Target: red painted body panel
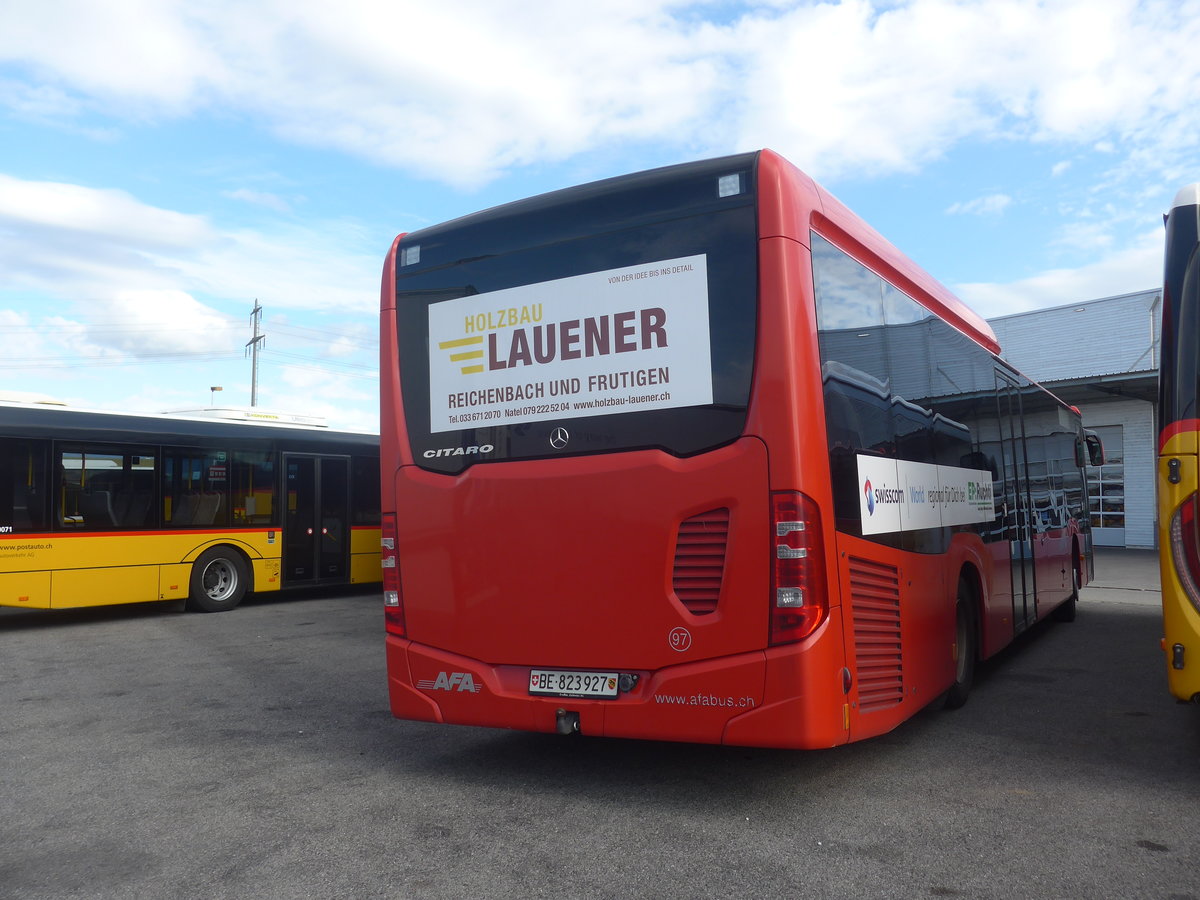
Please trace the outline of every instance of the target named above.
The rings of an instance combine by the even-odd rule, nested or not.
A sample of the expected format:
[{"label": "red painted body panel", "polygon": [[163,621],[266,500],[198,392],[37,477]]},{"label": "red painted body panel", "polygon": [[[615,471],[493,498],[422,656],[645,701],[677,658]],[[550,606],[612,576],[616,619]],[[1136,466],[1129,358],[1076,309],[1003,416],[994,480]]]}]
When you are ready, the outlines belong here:
[{"label": "red painted body panel", "polygon": [[1034,547],[1039,618],[1051,606],[1057,605],[1071,593],[1071,534],[1066,527],[1056,527],[1037,534]]},{"label": "red painted body panel", "polygon": [[[381,288],[380,391],[381,415],[380,429],[381,471],[381,485],[388,486],[399,468],[415,464],[407,438],[407,429],[399,379],[397,344],[396,294],[396,257],[398,244],[406,236],[403,232],[396,237],[385,259]],[[384,510],[394,512],[394,497],[385,491],[383,497]]]},{"label": "red painted body panel", "polygon": [[981,641],[982,655],[986,658],[998,652],[1010,643],[1014,634],[1012,576],[1010,544],[1006,541],[990,543],[984,546],[985,562],[980,570],[984,580],[984,594],[981,617]]},{"label": "red painted body panel", "polygon": [[[693,458],[678,459],[657,450],[472,466],[457,479],[406,466],[396,476],[396,493],[410,512],[400,522],[397,545],[409,639],[491,664],[642,671],[762,649],[768,630],[768,570],[763,556],[769,515],[766,449],[760,440],[746,437],[734,444]],[[717,507],[730,509],[730,521],[722,594],[715,613],[693,616],[672,593],[672,568],[680,522]],[[683,626],[692,635],[691,645],[683,653],[671,648],[670,632]]]},{"label": "red painted body panel", "polygon": [[[635,689],[612,701],[528,696],[528,666],[495,666],[394,637],[386,639],[392,714],[408,719],[547,732],[555,731],[559,709],[579,714],[580,733],[596,736],[817,749],[843,744],[849,735],[843,725],[838,634],[841,630],[835,614],[812,639],[802,644],[669,666],[654,672],[644,673]],[[461,678],[440,687],[415,688],[418,681],[436,684],[441,673],[472,676],[465,689]]]}]

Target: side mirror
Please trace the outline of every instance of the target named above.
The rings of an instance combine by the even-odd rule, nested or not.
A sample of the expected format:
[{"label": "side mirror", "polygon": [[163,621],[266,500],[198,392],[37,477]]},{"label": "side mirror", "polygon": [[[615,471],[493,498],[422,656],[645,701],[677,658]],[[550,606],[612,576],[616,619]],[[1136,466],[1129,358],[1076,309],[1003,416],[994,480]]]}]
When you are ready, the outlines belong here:
[{"label": "side mirror", "polygon": [[1085,431],[1085,441],[1087,452],[1087,462],[1092,466],[1100,466],[1104,464],[1105,460],[1104,452],[1102,443],[1098,435],[1090,431]]}]

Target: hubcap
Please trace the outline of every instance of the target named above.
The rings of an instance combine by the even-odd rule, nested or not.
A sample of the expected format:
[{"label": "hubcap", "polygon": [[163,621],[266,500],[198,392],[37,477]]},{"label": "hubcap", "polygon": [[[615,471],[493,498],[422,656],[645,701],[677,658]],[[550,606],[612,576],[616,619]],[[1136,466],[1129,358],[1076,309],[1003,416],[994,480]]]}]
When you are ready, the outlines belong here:
[{"label": "hubcap", "polygon": [[203,585],[205,592],[210,599],[217,602],[227,601],[235,591],[237,584],[236,572],[229,560],[219,559],[213,561],[206,566],[203,575]]}]

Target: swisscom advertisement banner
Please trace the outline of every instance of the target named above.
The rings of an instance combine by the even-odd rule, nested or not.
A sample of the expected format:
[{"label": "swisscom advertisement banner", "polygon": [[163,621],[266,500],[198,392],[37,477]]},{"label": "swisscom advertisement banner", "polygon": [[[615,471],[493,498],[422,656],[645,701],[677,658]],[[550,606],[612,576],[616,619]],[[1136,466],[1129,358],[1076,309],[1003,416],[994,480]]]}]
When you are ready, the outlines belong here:
[{"label": "swisscom advertisement banner", "polygon": [[859,497],[863,535],[876,534],[988,522],[995,518],[992,475],[988,471],[858,455]]},{"label": "swisscom advertisement banner", "polygon": [[712,396],[706,257],[698,255],[554,280],[437,303],[429,307],[430,431],[436,433],[480,425],[507,424],[711,404]]}]

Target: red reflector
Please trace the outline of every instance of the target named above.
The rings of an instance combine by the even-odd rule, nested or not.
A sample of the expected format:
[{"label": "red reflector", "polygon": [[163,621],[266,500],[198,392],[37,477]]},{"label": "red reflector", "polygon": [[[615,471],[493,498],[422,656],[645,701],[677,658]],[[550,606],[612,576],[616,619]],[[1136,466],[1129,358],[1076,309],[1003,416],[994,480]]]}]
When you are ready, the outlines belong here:
[{"label": "red reflector", "polygon": [[395,513],[386,513],[382,516],[381,527],[381,558],[385,621],[385,629],[387,633],[399,637],[406,637],[397,548],[397,529]]},{"label": "red reflector", "polygon": [[811,634],[825,619],[828,613],[828,596],[825,572],[823,538],[819,509],[813,500],[798,492],[780,492],[772,495],[771,551],[772,555],[772,586],[770,598],[770,644],[778,644],[799,641]]}]

